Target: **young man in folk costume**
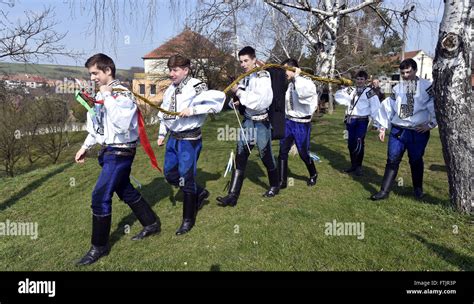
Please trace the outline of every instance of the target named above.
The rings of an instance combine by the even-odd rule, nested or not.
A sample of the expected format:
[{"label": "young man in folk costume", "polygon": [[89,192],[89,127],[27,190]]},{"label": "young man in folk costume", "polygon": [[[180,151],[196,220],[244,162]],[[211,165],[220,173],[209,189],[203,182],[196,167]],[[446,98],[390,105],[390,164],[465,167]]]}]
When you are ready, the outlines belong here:
[{"label": "young man in folk costume", "polygon": [[405,150],[408,150],[408,154],[414,190],[414,195],[418,200],[424,196],[422,187],[424,166],[423,159],[424,152],[430,136],[430,130],[437,126],[434,108],[434,102],[431,82],[425,79],[421,79],[416,76],[417,68],[416,62],[412,59],[406,59],[400,63],[400,67],[401,82],[392,89],[392,95],[384,100],[375,118],[380,128],[379,139],[384,142],[386,128],[390,128],[387,155],[387,162],[380,192],[373,195],[371,200],[379,200],[388,198],[391,186],[397,174]]},{"label": "young man in folk costume", "polygon": [[99,53],[89,58],[85,64],[90,74],[90,78],[98,86],[100,90],[95,97],[96,113],[94,117],[87,113],[87,129],[89,133],[82,146],[74,158],[77,163],[84,163],[87,150],[97,143],[102,145],[98,159],[100,165],[102,169],[92,194],[92,246],[83,258],[79,261],[77,265],[90,265],[109,253],[109,235],[111,226],[112,198],[114,192],[130,207],[144,228],[141,232],[131,239],[138,240],[160,232],[160,220],[139,192],[131,185],[129,177],[139,139],[139,134],[145,130],[139,130],[139,122],[140,114],[132,94],[115,79],[115,64],[110,57]]},{"label": "young man in folk costume", "polygon": [[343,171],[346,173],[353,173],[357,176],[362,176],[362,164],[364,155],[365,143],[365,138],[369,121],[369,117],[374,118],[380,106],[380,102],[375,91],[366,85],[368,74],[364,71],[359,71],[356,75],[356,87],[347,87],[337,91],[335,95],[335,101],[340,104],[347,106],[345,118],[345,122],[348,133],[348,146],[351,162],[351,167]]},{"label": "young man in folk costume", "polygon": [[287,188],[288,164],[288,155],[292,145],[295,143],[300,157],[305,164],[309,173],[308,186],[313,186],[316,184],[318,175],[315,165],[309,154],[310,144],[311,122],[312,116],[318,105],[318,97],[315,85],[312,80],[300,75],[301,71],[299,68],[298,62],[294,59],[287,59],[281,65],[295,68],[296,72],[285,70],[289,83],[285,98],[286,104],[286,120],[285,137],[280,140],[280,151],[278,159],[279,163],[280,181],[280,189]]},{"label": "young man in folk costume", "polygon": [[[236,166],[233,172],[227,196],[221,197],[217,197],[218,205],[223,207],[228,206],[235,206],[238,200],[244,179],[244,174],[250,152],[256,144],[258,148],[261,159],[266,167],[269,179],[270,187],[264,194],[265,197],[272,197],[278,194],[279,190],[279,183],[278,172],[272,151],[271,142],[271,127],[267,110],[272,102],[273,96],[269,71],[262,70],[251,74],[243,79],[239,84],[234,86],[232,90],[240,101],[233,102],[232,106],[245,107],[244,112],[244,119],[242,123],[241,135],[237,144],[237,149],[235,162]],[[257,60],[255,51],[251,46],[246,46],[238,52],[240,64],[244,71],[248,72],[256,67]]]},{"label": "young man in folk costume", "polygon": [[170,184],[180,187],[184,194],[183,211],[183,218],[182,223],[175,235],[181,235],[190,231],[195,224],[197,212],[202,206],[205,199],[209,196],[209,192],[197,184],[195,180],[198,160],[202,146],[201,127],[205,121],[208,113],[217,113],[221,111],[226,97],[223,92],[214,90],[207,90],[207,84],[191,76],[190,67],[190,60],[180,55],[176,55],[169,58],[168,62],[169,74],[172,83],[165,92],[162,107],[172,112],[180,112],[179,116],[168,115],[161,112],[159,114],[160,124],[158,140],[158,145],[163,146],[166,135],[170,133],[166,146],[164,170],[165,177]]}]

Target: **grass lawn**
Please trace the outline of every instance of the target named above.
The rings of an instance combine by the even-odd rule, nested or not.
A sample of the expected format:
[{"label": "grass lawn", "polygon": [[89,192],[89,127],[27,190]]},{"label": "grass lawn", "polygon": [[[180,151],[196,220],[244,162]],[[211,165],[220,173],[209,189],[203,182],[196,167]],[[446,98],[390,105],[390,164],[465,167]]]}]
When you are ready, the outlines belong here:
[{"label": "grass lawn", "polygon": [[[135,160],[131,174],[142,183],[141,192],[162,220],[162,234],[137,242],[130,241],[130,237],[140,230],[141,226],[127,206],[114,197],[110,255],[90,267],[78,268],[73,265],[89,248],[91,228],[90,196],[100,169],[93,155],[81,166],[73,163],[73,156],[79,144],[68,150],[69,156],[63,163],[39,169],[11,178],[0,178],[0,222],[38,222],[38,238],[33,240],[28,236],[0,236],[0,270],[44,271],[93,270],[213,271],[252,270],[326,271],[363,270],[412,270],[453,271],[474,270],[474,228],[468,216],[459,214],[451,208],[448,197],[448,185],[438,131],[432,132],[425,156],[424,201],[413,199],[410,170],[406,154],[402,163],[396,185],[388,200],[374,203],[367,198],[379,189],[386,160],[387,143],[378,142],[376,131],[369,131],[366,140],[366,154],[364,162],[364,177],[353,177],[340,172],[349,165],[341,108],[333,114],[318,118],[313,125],[310,149],[322,159],[317,165],[319,176],[317,185],[311,188],[306,186],[306,168],[298,156],[290,157],[290,186],[273,199],[262,198],[268,183],[265,169],[255,148],[250,157],[242,192],[237,208],[221,208],[216,205],[215,197],[222,194],[231,176],[223,176],[230,151],[235,149],[235,141],[217,141],[217,127],[238,127],[233,112],[226,112],[208,120],[203,131],[203,149],[200,157],[197,180],[212,192],[207,205],[199,212],[196,226],[190,233],[183,236],[174,236],[181,221],[182,207],[182,195],[166,183],[163,176],[149,166],[149,162],[141,148]],[[334,222],[364,224],[364,234],[362,240],[353,235],[330,236],[325,233],[326,224]],[[159,162],[163,164],[164,148],[158,148],[154,142]],[[149,127],[149,136],[155,141],[157,126]],[[273,144],[274,154],[278,156],[278,141]]]},{"label": "grass lawn", "polygon": [[[59,65],[45,64],[34,64],[14,63],[2,62],[0,65],[0,74],[30,74],[39,75],[46,78],[60,80],[62,81],[65,77],[68,78],[78,78],[89,79],[89,75],[82,65],[76,66]],[[130,73],[126,70],[121,69],[117,69],[117,78],[122,79],[130,78]]]}]

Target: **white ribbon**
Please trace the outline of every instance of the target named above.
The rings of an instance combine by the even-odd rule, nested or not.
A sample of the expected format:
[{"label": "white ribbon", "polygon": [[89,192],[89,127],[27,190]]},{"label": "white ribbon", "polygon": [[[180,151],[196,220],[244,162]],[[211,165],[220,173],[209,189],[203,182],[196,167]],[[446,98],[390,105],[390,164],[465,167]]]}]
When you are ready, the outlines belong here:
[{"label": "white ribbon", "polygon": [[233,151],[231,151],[229,160],[228,161],[224,175],[225,178],[227,174],[227,173],[231,171],[234,163],[235,162],[234,158],[234,154]]}]

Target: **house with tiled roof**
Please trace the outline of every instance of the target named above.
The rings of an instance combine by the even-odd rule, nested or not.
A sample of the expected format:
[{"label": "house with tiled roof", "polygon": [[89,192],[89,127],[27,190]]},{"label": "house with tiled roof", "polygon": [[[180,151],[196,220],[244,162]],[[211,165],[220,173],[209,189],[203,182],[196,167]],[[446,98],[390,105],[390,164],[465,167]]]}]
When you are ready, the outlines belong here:
[{"label": "house with tiled roof", "polygon": [[5,75],[0,78],[9,87],[13,88],[22,86],[35,89],[41,87],[50,86],[52,80],[46,78],[38,75],[28,74],[13,74],[11,75]]},{"label": "house with tiled roof", "polygon": [[[415,50],[413,51],[408,51],[404,53],[404,59],[408,59],[410,58],[414,60],[417,64],[418,69],[417,74],[418,77],[427,79],[432,81],[433,79],[432,73],[433,67],[433,58],[426,53],[422,50]],[[399,54],[395,56],[391,57],[391,62],[392,61],[394,65],[394,69],[398,69],[398,67],[401,61]]]},{"label": "house with tiled roof", "polygon": [[[191,59],[192,62],[196,62],[196,60],[206,61],[219,54],[218,50],[213,43],[203,36],[187,28],[178,35],[170,39],[160,46],[144,55],[142,58],[144,62],[144,73],[138,73],[134,74],[133,85],[133,91],[138,93],[146,97],[151,101],[160,102],[165,89],[170,85],[168,74],[167,62],[169,57],[176,54],[181,54]],[[201,74],[196,76],[203,78]]]}]

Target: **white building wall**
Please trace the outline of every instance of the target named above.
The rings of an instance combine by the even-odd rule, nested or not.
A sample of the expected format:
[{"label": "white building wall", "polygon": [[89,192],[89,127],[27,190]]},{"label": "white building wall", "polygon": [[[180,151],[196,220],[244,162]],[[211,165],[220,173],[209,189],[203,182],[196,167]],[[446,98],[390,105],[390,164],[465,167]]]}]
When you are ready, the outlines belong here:
[{"label": "white building wall", "polygon": [[412,58],[416,61],[418,67],[417,74],[418,77],[427,79],[431,81],[433,80],[432,72],[433,70],[433,59],[427,55],[427,54],[422,51]]}]

